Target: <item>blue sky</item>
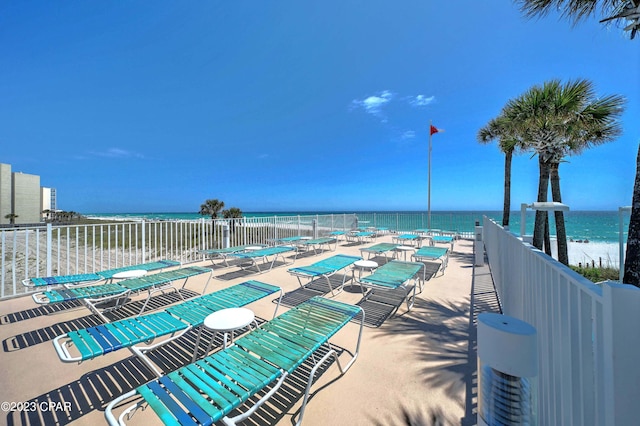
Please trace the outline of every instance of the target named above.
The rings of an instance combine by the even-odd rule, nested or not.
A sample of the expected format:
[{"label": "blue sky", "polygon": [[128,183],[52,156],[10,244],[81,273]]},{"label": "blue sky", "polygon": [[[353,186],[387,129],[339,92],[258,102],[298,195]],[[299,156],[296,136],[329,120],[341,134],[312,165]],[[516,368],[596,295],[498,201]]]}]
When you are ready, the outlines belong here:
[{"label": "blue sky", "polygon": [[[200,2],[77,2],[25,1],[0,3],[0,162],[11,164],[14,171],[41,175],[41,185],[58,188],[58,208],[84,213],[107,212],[196,212],[205,199],[216,198],[245,211],[358,210],[427,210],[427,155],[429,121],[446,132],[433,135],[431,210],[501,210],[503,186],[503,156],[495,145],[479,145],[476,131],[496,115],[508,100],[547,80],[585,78],[594,82],[598,95],[621,94],[629,99],[623,120],[624,135],[615,142],[595,148],[561,165],[563,200],[575,210],[612,210],[631,203],[640,131],[640,40],[629,41],[617,27],[603,27],[594,19],[575,26],[555,15],[527,21],[512,2],[342,1],[315,2],[290,1]],[[537,159],[524,154],[513,161],[512,208],[535,199],[537,191]]]}]

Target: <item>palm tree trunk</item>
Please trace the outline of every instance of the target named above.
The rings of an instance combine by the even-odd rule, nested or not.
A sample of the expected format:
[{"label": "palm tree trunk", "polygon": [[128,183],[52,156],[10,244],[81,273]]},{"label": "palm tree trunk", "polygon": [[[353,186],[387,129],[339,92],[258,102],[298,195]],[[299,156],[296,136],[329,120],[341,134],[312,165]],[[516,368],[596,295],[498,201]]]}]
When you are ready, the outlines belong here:
[{"label": "palm tree trunk", "polygon": [[512,158],[513,154],[513,150],[508,150],[510,151],[505,152],[505,167],[504,190],[504,194],[503,215],[502,224],[506,229],[509,225],[510,215],[510,198],[511,178]]},{"label": "palm tree trunk", "polygon": [[[566,231],[563,211],[555,211],[554,214],[555,218],[558,254],[558,261],[565,265],[569,265]],[[561,197],[559,171],[559,163],[552,163],[550,170],[550,182],[553,202],[562,202]]]},{"label": "palm tree trunk", "polygon": [[545,221],[544,228],[544,251],[546,255],[552,256],[552,253],[550,236],[549,219],[548,212],[545,212],[545,218],[544,216]]},{"label": "palm tree trunk", "polygon": [[630,284],[640,287],[640,147],[639,147],[637,159],[637,167],[633,193],[632,209],[630,219],[624,269],[623,283]]},{"label": "palm tree trunk", "polygon": [[[539,184],[537,202],[546,202],[547,198],[549,182],[549,164],[546,162],[539,156]],[[535,216],[535,221],[533,237],[533,246],[541,250],[543,249],[544,236],[545,232],[545,217],[549,217],[548,216],[546,211],[537,210]]]}]

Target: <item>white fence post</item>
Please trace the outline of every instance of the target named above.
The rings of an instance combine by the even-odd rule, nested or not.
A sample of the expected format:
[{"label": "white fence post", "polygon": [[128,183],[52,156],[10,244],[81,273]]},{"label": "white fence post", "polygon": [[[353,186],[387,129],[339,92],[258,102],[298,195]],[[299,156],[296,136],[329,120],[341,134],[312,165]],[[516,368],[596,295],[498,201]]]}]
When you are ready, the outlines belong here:
[{"label": "white fence post", "polygon": [[640,370],[637,357],[640,352],[640,334],[637,329],[640,322],[640,288],[608,281],[603,286],[603,314],[604,372],[605,384],[604,397],[608,400],[604,403],[606,424],[617,425],[638,425],[638,405],[637,398],[640,393]]},{"label": "white fence post", "polygon": [[52,276],[52,224],[47,222],[46,231],[46,276]]},{"label": "white fence post", "polygon": [[141,246],[142,258],[143,262],[146,262],[146,222],[142,219],[141,226],[141,236],[142,242]]}]

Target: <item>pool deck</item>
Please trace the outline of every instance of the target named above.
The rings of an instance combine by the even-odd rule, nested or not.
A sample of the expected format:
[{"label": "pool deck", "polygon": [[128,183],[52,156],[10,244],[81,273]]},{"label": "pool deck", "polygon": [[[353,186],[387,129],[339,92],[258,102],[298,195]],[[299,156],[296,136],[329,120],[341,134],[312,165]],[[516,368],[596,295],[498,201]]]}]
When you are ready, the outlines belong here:
[{"label": "pool deck", "polygon": [[[475,425],[477,402],[475,318],[479,312],[498,310],[488,266],[474,267],[473,241],[457,240],[444,275],[439,273],[428,281],[410,313],[401,305],[396,316],[385,318],[389,307],[371,302],[364,304],[366,320],[359,359],[343,377],[334,363],[324,369],[312,388],[312,394],[304,415],[304,425],[367,425],[408,424]],[[122,350],[82,363],[61,363],[52,344],[53,338],[65,332],[98,324],[100,319],[83,307],[57,309],[36,305],[29,296],[0,301],[0,336],[3,346],[0,355],[0,402],[26,402],[27,411],[8,411],[3,403],[0,424],[59,424],[90,425],[105,424],[104,410],[109,401],[155,377],[127,350]],[[390,234],[370,243],[356,244],[340,241],[335,252],[327,251],[316,255],[312,252],[299,256],[294,265],[281,266],[262,274],[241,275],[236,267],[214,269],[213,275],[221,279],[210,280],[207,293],[251,279],[282,287],[286,295],[280,313],[312,294],[312,290],[301,290],[296,278],[287,272],[288,267],[308,265],[335,254],[361,255],[359,249],[381,242],[391,242]],[[297,421],[303,393],[295,375],[244,424],[266,424],[291,425]],[[162,347],[152,358],[176,368],[186,363],[180,340]],[[337,349],[352,350],[359,324],[350,323],[331,340]],[[268,297],[248,305],[260,319],[271,320],[274,310],[274,297]],[[335,296],[336,300],[354,304],[363,299],[359,287],[347,285],[345,291]],[[137,413],[128,423],[132,425],[160,424],[159,420],[148,409]],[[205,287],[206,274],[190,280],[186,288],[194,295]],[[173,295],[156,297],[157,302],[168,303],[176,300]],[[182,338],[193,347],[193,333]],[[212,266],[208,260],[197,265]],[[133,304],[141,298],[134,297]]]}]

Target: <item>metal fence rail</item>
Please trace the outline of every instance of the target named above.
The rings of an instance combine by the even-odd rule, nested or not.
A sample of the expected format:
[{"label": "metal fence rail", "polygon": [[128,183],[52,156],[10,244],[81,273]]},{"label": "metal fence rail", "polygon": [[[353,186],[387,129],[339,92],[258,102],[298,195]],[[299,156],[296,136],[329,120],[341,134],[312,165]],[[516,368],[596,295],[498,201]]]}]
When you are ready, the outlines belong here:
[{"label": "metal fence rail", "polygon": [[640,348],[640,333],[636,330],[640,319],[640,289],[632,286],[610,283],[597,285],[527,244],[486,217],[483,223],[483,241],[502,310],[507,315],[521,319],[536,327],[538,335],[538,363],[539,405],[538,424],[589,425],[637,424],[636,403],[629,395],[637,395],[640,390],[640,369],[634,361]]},{"label": "metal fence rail", "polygon": [[[233,219],[217,219],[108,222],[92,224],[58,225],[48,225],[0,229],[0,254],[3,260],[0,269],[0,298],[23,294],[28,291],[20,281],[33,277],[86,273],[162,259],[169,259],[187,263],[203,260],[202,249],[221,248],[226,245],[264,244],[280,238],[295,236],[323,236],[334,230],[350,230],[361,226],[386,228],[391,232],[406,232],[424,228],[427,220],[425,213],[360,213],[352,214],[304,215],[243,218]],[[474,221],[482,219],[473,214],[432,214],[432,228],[453,231],[462,237],[472,237]]]},{"label": "metal fence rail", "polygon": [[21,284],[22,280],[34,277],[88,273],[162,259],[169,259],[187,263],[203,260],[202,249],[220,248],[226,245],[263,244],[274,239],[296,235],[326,234],[334,230],[347,230],[355,228],[356,218],[354,214],[304,216],[244,218],[234,219],[118,222],[54,226],[50,224],[29,227],[7,228],[0,230],[0,254],[2,258],[0,269],[0,298],[23,294],[29,291]]}]

